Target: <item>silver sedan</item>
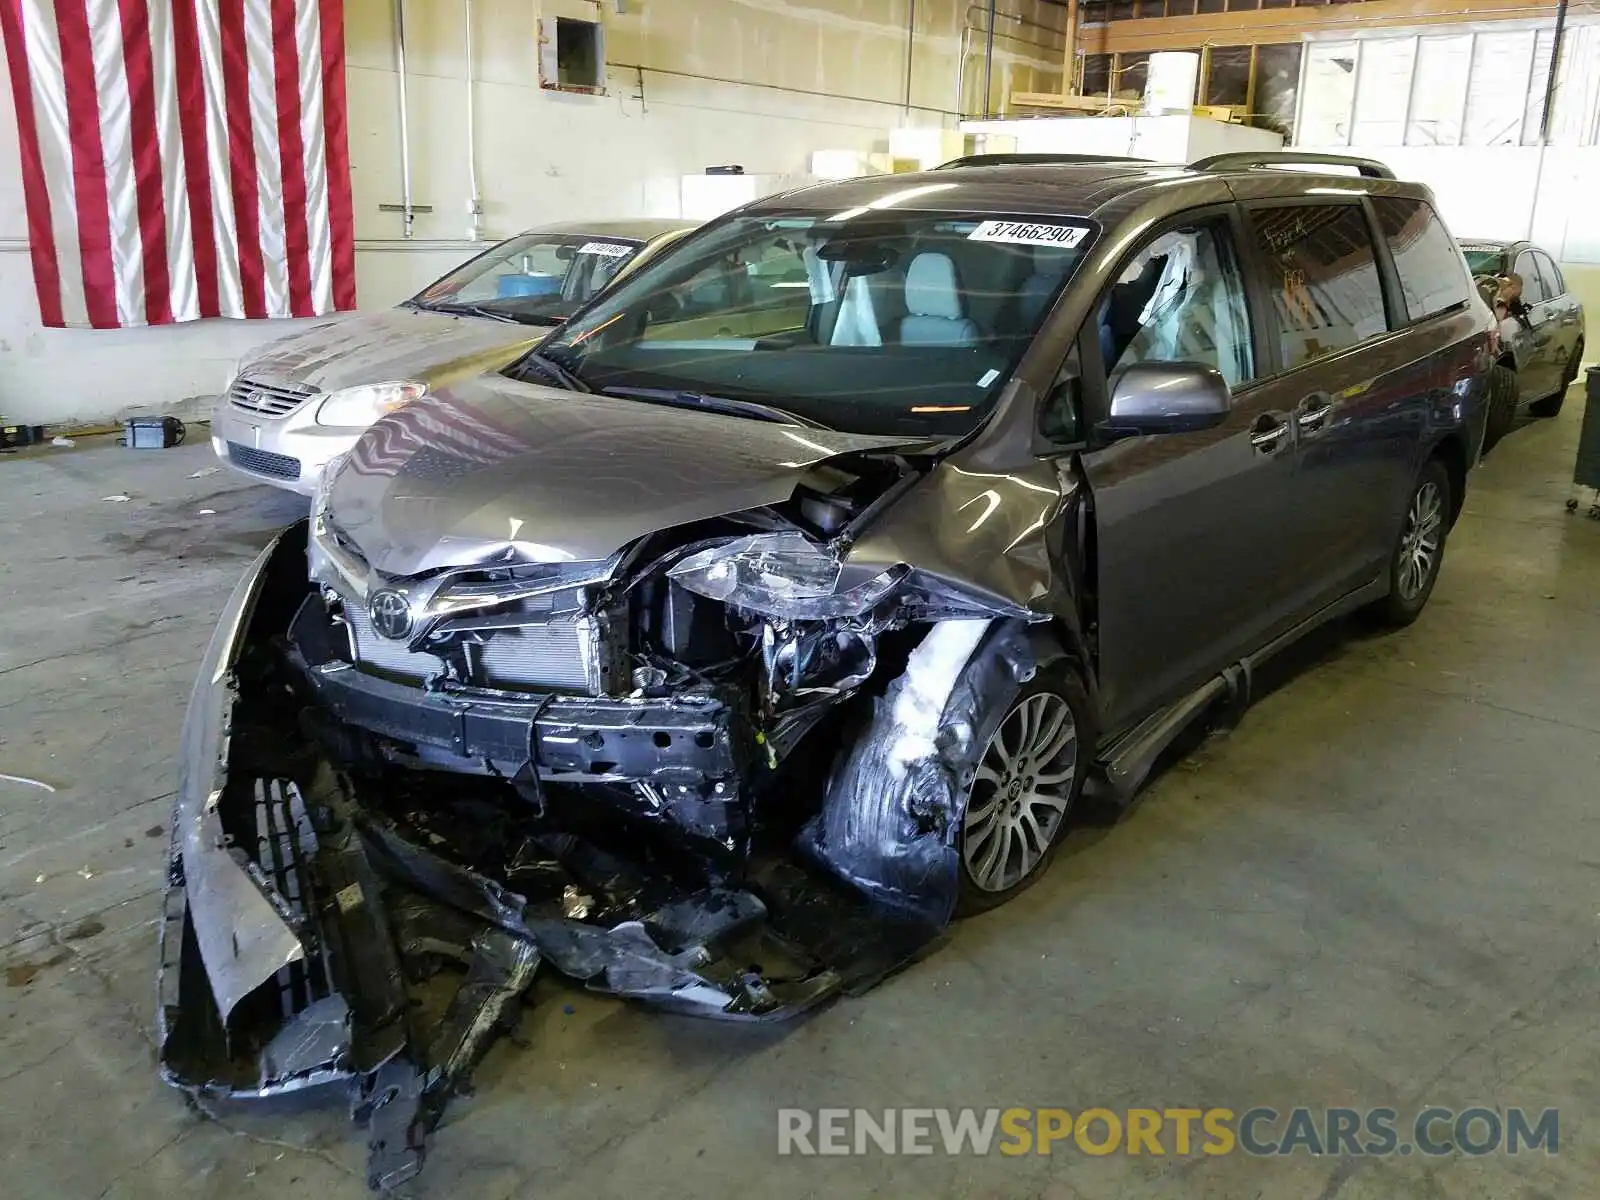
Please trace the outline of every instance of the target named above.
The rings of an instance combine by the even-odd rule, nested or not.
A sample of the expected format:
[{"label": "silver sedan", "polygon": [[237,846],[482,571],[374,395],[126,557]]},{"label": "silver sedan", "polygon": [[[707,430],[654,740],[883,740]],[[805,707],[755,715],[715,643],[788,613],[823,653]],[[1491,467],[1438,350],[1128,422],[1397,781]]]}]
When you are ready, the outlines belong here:
[{"label": "silver sedan", "polygon": [[601,291],[694,226],[678,220],[634,220],[544,226],[499,243],[393,309],[342,318],[264,345],[242,362],[216,407],[211,426],[213,449],[224,463],[258,481],[312,496],[328,462],[348,450],[375,419],[455,380],[503,367],[519,357]]}]

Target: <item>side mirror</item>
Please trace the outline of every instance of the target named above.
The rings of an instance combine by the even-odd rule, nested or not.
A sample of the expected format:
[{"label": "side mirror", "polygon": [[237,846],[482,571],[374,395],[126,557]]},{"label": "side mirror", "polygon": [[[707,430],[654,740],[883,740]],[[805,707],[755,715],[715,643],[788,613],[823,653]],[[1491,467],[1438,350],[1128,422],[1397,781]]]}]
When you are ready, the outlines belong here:
[{"label": "side mirror", "polygon": [[1140,362],[1127,367],[1114,382],[1107,418],[1099,424],[1098,431],[1114,437],[1200,431],[1214,427],[1226,418],[1231,408],[1231,391],[1225,378],[1214,368],[1198,362]]}]

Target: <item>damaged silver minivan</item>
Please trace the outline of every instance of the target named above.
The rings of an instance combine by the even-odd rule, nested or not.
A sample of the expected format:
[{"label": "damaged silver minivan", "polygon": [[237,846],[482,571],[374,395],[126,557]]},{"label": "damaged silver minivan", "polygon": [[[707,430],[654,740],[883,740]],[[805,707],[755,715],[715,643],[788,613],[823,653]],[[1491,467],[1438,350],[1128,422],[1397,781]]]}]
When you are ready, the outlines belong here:
[{"label": "damaged silver minivan", "polygon": [[[954,914],[1004,902],[1043,871],[1086,782],[1126,800],[1181,729],[1243,707],[1254,667],[1316,624],[1358,608],[1403,625],[1426,605],[1481,442],[1495,327],[1427,193],[1362,160],[1307,160],[1294,173],[1232,155],[1179,169],[1129,161],[989,166],[834,183],[761,201],[718,219],[642,268],[509,369],[434,392],[372,426],[318,492],[311,517],[265,551],[235,593],[206,657],[186,725],[163,948],[163,1063],[173,1083],[238,1096],[348,1078],[368,1122],[374,1187],[414,1174],[438,1112],[544,967],[591,988],[702,1015],[769,1020],[873,983],[932,943]],[[451,1000],[427,1017],[412,992],[453,965],[466,974]]]}]

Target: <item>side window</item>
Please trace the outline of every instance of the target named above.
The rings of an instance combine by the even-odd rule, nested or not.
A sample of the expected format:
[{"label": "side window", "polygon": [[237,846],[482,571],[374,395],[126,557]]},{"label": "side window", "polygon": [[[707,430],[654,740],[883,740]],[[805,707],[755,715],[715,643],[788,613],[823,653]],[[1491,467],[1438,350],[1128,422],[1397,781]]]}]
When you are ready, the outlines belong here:
[{"label": "side window", "polygon": [[1293,205],[1255,210],[1251,216],[1265,268],[1284,369],[1290,369],[1382,333],[1387,327],[1382,288],[1368,225],[1363,210],[1357,205]]},{"label": "side window", "polygon": [[1539,303],[1549,298],[1543,281],[1539,273],[1537,259],[1532,251],[1525,251],[1518,255],[1512,272],[1520,279],[1522,287],[1521,298],[1524,303],[1530,305]]},{"label": "side window", "polygon": [[1372,202],[1397,272],[1409,319],[1418,320],[1469,302],[1472,284],[1445,228],[1431,207],[1423,201],[1403,198],[1374,198]]},{"label": "side window", "polygon": [[1077,442],[1083,435],[1081,412],[1082,398],[1080,356],[1075,342],[1049,393],[1045,397],[1039,409],[1039,432],[1047,440],[1057,445],[1067,445]]},{"label": "side window", "polygon": [[1566,294],[1566,286],[1560,269],[1551,257],[1542,251],[1537,251],[1536,255],[1539,265],[1541,277],[1548,297],[1555,298]]},{"label": "side window", "polygon": [[1236,388],[1255,377],[1255,363],[1243,279],[1226,222],[1219,220],[1166,230],[1136,252],[1102,299],[1097,311],[1101,351],[1108,377],[1136,362],[1194,361],[1213,366]]}]

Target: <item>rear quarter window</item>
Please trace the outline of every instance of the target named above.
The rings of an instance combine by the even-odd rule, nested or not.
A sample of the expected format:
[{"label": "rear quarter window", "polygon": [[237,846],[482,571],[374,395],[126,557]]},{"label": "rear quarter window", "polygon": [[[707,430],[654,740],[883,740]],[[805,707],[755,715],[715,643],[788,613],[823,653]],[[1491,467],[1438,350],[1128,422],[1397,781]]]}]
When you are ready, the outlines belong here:
[{"label": "rear quarter window", "polygon": [[1414,199],[1388,197],[1372,199],[1380,226],[1395,265],[1409,319],[1419,320],[1470,302],[1472,284],[1462,260],[1442,222],[1427,203]]}]

